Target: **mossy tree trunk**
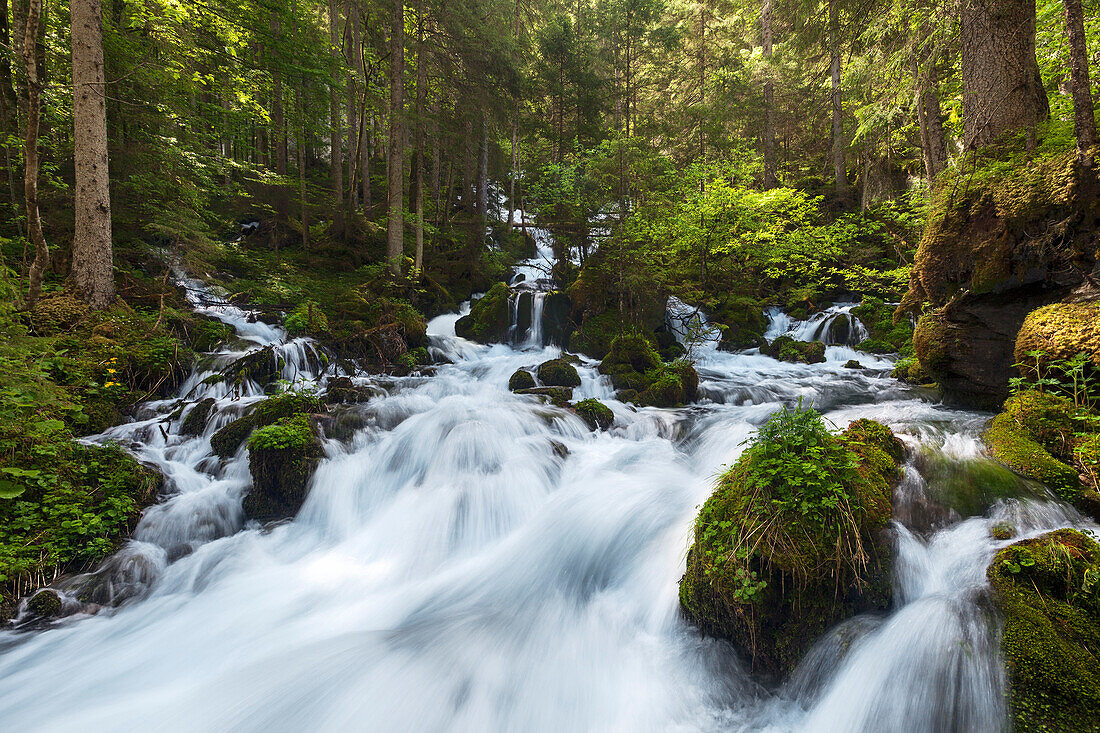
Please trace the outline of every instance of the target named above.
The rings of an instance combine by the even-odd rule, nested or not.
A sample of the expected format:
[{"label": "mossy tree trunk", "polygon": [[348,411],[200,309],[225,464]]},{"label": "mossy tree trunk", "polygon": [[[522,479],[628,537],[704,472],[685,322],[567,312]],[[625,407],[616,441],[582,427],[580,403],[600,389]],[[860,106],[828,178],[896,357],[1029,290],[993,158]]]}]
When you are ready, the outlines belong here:
[{"label": "mossy tree trunk", "polygon": [[24,41],[22,47],[22,57],[26,71],[26,106],[24,148],[24,195],[29,238],[35,247],[35,257],[29,271],[28,307],[33,308],[40,295],[43,275],[49,263],[49,251],[44,237],[38,203],[38,175],[39,171],[38,146],[40,114],[40,97],[42,88],[34,39],[37,35],[41,12],[41,0],[30,0],[27,8]]},{"label": "mossy tree trunk", "polygon": [[1026,130],[1032,138],[1036,123],[1049,116],[1049,105],[1036,59],[1036,0],[964,0],[961,13],[960,39],[963,94],[964,146],[969,149],[985,146],[997,140],[1009,131]]},{"label": "mossy tree trunk", "polygon": [[387,257],[391,271],[396,275],[400,275],[402,269],[404,225],[403,217],[404,127],[403,111],[404,35],[404,0],[394,0],[391,10],[390,38],[391,67],[390,72],[390,104],[388,164],[388,206]]},{"label": "mossy tree trunk", "polygon": [[830,61],[832,121],[831,126],[831,152],[835,185],[838,192],[844,192],[847,187],[847,178],[845,156],[845,145],[843,135],[843,113],[841,79],[841,61],[839,35],[840,31],[838,0],[830,0],[828,9],[829,17],[828,38]]},{"label": "mossy tree trunk", "polygon": [[1090,151],[1095,142],[1096,129],[1092,95],[1090,87],[1086,38],[1083,22],[1082,0],[1064,0],[1067,36],[1069,41],[1070,57],[1070,78],[1074,109],[1074,127],[1080,160],[1087,167],[1092,167],[1093,163]]},{"label": "mossy tree trunk", "polygon": [[338,79],[339,74],[341,39],[339,26],[340,14],[337,0],[329,0],[329,11],[330,54],[333,60],[333,76],[330,85],[330,137],[331,155],[330,159],[333,190],[335,198],[334,227],[339,232],[343,233],[344,223],[343,140],[343,128],[341,116],[341,104]]}]

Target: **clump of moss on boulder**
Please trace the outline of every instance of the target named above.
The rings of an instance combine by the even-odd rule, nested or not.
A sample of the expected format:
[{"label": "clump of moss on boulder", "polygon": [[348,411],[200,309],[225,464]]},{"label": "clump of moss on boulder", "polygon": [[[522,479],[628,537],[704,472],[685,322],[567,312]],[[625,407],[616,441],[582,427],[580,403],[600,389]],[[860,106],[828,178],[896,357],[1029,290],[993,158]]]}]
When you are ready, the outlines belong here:
[{"label": "clump of moss on boulder", "polygon": [[271,424],[256,430],[249,439],[249,464],[253,485],[241,504],[247,516],[258,521],[267,521],[293,517],[305,501],[309,481],[323,455],[321,443],[306,414],[299,414],[279,419]]},{"label": "clump of moss on boulder", "polygon": [[600,373],[609,376],[614,387],[618,390],[620,399],[641,405],[659,407],[676,407],[693,401],[697,398],[698,386],[698,373],[687,360],[679,360],[666,365],[647,338],[639,334],[624,334],[614,340],[607,355],[598,367]]},{"label": "clump of moss on boulder", "polygon": [[762,353],[778,360],[794,363],[805,363],[809,364],[825,362],[825,344],[821,342],[808,342],[798,341],[788,336],[781,336],[761,347]]},{"label": "clump of moss on boulder", "polygon": [[891,518],[891,489],[897,479],[901,444],[885,426],[861,419],[840,436],[830,434],[818,413],[800,407],[775,414],[760,430],[736,464],[722,477],[696,520],[694,539],[680,587],[680,604],[688,618],[709,635],[729,639],[752,659],[754,669],[775,678],[788,674],[822,632],[840,620],[864,611],[887,608],[891,597],[889,564],[891,543],[886,529]]},{"label": "clump of moss on boulder", "polygon": [[187,436],[197,436],[202,434],[206,427],[210,414],[217,402],[213,398],[206,398],[195,404],[184,419],[180,429],[180,434]]},{"label": "clump of moss on boulder", "polygon": [[1035,378],[1049,376],[1053,369],[1082,353],[1086,356],[1092,369],[1100,367],[1100,302],[1054,303],[1034,310],[1026,317],[1017,335],[1014,353],[1016,361],[1025,377]]},{"label": "clump of moss on boulder", "polygon": [[910,384],[921,385],[926,385],[931,383],[932,379],[916,357],[906,357],[899,360],[895,365],[890,375],[899,380]]},{"label": "clump of moss on boulder", "polygon": [[473,302],[470,313],[455,322],[455,331],[458,336],[482,343],[502,343],[507,341],[510,322],[510,291],[505,283],[497,282],[481,298]]},{"label": "clump of moss on boulder", "polygon": [[586,422],[591,429],[607,430],[614,423],[614,414],[611,409],[598,400],[590,398],[576,403],[573,407],[574,411]]},{"label": "clump of moss on boulder", "polygon": [[544,398],[552,404],[559,407],[567,407],[572,397],[572,388],[564,387],[554,387],[538,387],[516,390],[514,393],[524,395],[532,395]]},{"label": "clump of moss on boulder", "polygon": [[513,373],[509,379],[508,388],[514,392],[521,390],[535,388],[536,384],[534,377],[529,371],[521,369]]},{"label": "clump of moss on boulder", "polygon": [[575,387],[581,384],[580,377],[576,369],[568,360],[558,358],[541,363],[537,370],[538,379],[544,386],[561,387]]},{"label": "clump of moss on boulder", "polygon": [[708,312],[711,322],[718,324],[722,332],[718,348],[724,351],[734,351],[761,346],[768,323],[761,303],[753,298],[744,296],[728,295],[717,300]]},{"label": "clump of moss on boulder", "polygon": [[283,365],[272,345],[248,353],[233,362],[223,371],[227,381],[240,384],[249,381],[255,382],[259,387],[264,388],[280,379]]},{"label": "clump of moss on boulder", "polygon": [[218,430],[211,438],[210,442],[215,454],[222,458],[232,457],[253,431],[272,424],[278,420],[292,415],[317,413],[322,410],[321,401],[314,395],[298,393],[287,393],[264,400],[250,409],[248,413]]},{"label": "clump of moss on boulder", "polygon": [[894,322],[894,307],[886,304],[881,298],[865,296],[858,307],[852,308],[852,314],[862,322],[868,331],[869,337],[857,345],[856,349],[873,353],[899,353],[907,355],[912,353],[913,327],[908,318],[903,317]]},{"label": "clump of moss on boulder", "polygon": [[1097,730],[1100,726],[1100,669],[1096,662],[1100,647],[1100,544],[1075,529],[1062,529],[1031,539],[1023,540],[999,551],[986,571],[993,588],[993,599],[1004,620],[1000,643],[1008,680],[1008,703],[1013,729],[1019,733],[1039,731]]}]

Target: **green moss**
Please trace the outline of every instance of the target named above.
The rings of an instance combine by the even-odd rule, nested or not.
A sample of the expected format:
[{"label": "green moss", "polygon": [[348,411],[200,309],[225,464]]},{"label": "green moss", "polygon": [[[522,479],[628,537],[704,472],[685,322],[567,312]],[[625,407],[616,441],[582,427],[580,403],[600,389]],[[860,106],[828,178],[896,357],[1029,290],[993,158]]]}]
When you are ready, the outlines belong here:
[{"label": "green moss", "polygon": [[916,356],[903,358],[899,360],[892,371],[891,376],[901,381],[913,384],[928,384],[932,382],[932,378],[923,367]]},{"label": "green moss", "polygon": [[644,376],[646,384],[634,399],[635,404],[658,407],[677,407],[694,401],[697,396],[698,376],[693,366],[684,359],[669,365],[663,365],[647,372]]},{"label": "green moss", "polygon": [[57,293],[41,298],[30,313],[30,322],[36,334],[43,336],[49,336],[74,329],[91,317],[92,312],[88,305],[81,299],[70,293]]},{"label": "green moss", "polygon": [[556,406],[561,407],[567,407],[572,397],[572,388],[564,387],[537,387],[532,388],[516,390],[516,394],[527,395],[535,395],[546,399]]},{"label": "green moss", "polygon": [[522,369],[513,373],[509,380],[508,386],[510,391],[517,391],[525,389],[530,389],[536,387],[536,383],[534,378],[530,372]]},{"label": "green moss", "polygon": [[615,339],[621,335],[623,331],[622,319],[617,312],[609,311],[585,318],[581,324],[570,336],[568,340],[568,346],[570,350],[596,358],[606,357]]},{"label": "green moss", "polygon": [[885,427],[862,421],[842,437],[830,435],[818,414],[802,409],[778,414],[764,426],[736,464],[723,476],[697,518],[693,545],[689,553],[686,573],[680,584],[680,603],[686,614],[708,634],[732,640],[753,658],[754,667],[771,675],[789,673],[821,633],[838,621],[862,610],[885,607],[889,600],[889,543],[883,532],[891,517],[890,488],[897,480],[897,462],[879,444],[896,453],[893,437]]},{"label": "green moss", "polygon": [[470,313],[456,321],[455,330],[458,336],[483,343],[498,343],[507,341],[510,319],[510,291],[505,283],[500,282],[493,285],[483,297],[473,302]]},{"label": "green moss", "polygon": [[589,398],[581,401],[572,406],[575,411],[589,426],[593,430],[597,429],[604,430],[608,429],[614,421],[614,414],[611,409],[598,400]]},{"label": "green moss", "polygon": [[958,459],[946,456],[942,453],[929,451],[920,457],[920,472],[927,482],[927,495],[939,504],[955,511],[963,517],[984,515],[996,501],[1035,496],[1034,485],[999,463],[984,458]]},{"label": "green moss", "polygon": [[57,616],[62,611],[62,602],[60,597],[55,591],[48,589],[44,589],[39,591],[28,600],[27,605],[28,610],[33,614],[39,617],[46,618],[52,618]]},{"label": "green moss", "polygon": [[869,338],[856,347],[861,350],[873,353],[889,353],[896,352],[904,354],[912,352],[913,328],[908,318],[902,318],[894,322],[894,307],[887,305],[881,298],[866,296],[852,312],[865,326],[869,334]]},{"label": "green moss", "polygon": [[275,351],[273,345],[252,351],[246,354],[227,366],[224,372],[227,381],[237,384],[243,384],[249,381],[255,382],[259,387],[263,388],[279,380],[281,376],[282,364]]},{"label": "green moss", "polygon": [[1071,457],[1075,431],[1085,427],[1080,418],[1078,409],[1071,400],[1049,393],[1032,390],[1017,392],[1005,402],[1004,411],[1020,429],[1058,458],[1065,459]]},{"label": "green moss", "polygon": [[538,379],[546,386],[567,387],[573,387],[580,386],[581,382],[580,377],[575,367],[565,359],[555,359],[540,364],[537,370]]},{"label": "green moss", "polygon": [[299,414],[307,414],[320,412],[322,408],[321,401],[314,395],[295,393],[287,393],[261,401],[245,415],[226,425],[212,435],[210,442],[215,454],[222,458],[232,457],[254,430],[270,425],[283,418]]},{"label": "green moss", "polygon": [[1065,501],[1074,502],[1080,494],[1080,483],[1076,471],[1059,461],[1015,423],[1010,415],[1002,412],[993,419],[983,437],[992,457],[1018,473],[1046,485]]},{"label": "green moss", "polygon": [[770,343],[761,347],[761,352],[778,360],[796,363],[821,363],[825,361],[825,344],[820,342],[806,342],[798,341],[788,336],[780,336]]},{"label": "green moss", "polygon": [[318,335],[328,331],[329,327],[328,319],[319,303],[311,300],[299,305],[285,318],[284,325],[291,337],[310,335]]},{"label": "green moss", "polygon": [[738,350],[760,346],[767,327],[767,320],[760,302],[750,297],[731,295],[727,295],[715,300],[707,311],[711,322],[719,325],[722,330],[722,335],[719,348],[725,350]]},{"label": "green moss", "polygon": [[253,485],[243,502],[243,508],[250,518],[260,521],[266,521],[294,516],[306,498],[309,480],[323,455],[323,450],[306,414],[298,414],[282,418],[270,425],[258,429],[249,440],[249,464]]},{"label": "green moss", "polygon": [[1100,730],[1100,667],[1095,663],[1100,650],[1100,544],[1075,529],[1061,529],[1033,539],[1024,540],[999,551],[987,570],[995,602],[1004,620],[1000,643],[1008,680],[1008,704],[1015,732]]},{"label": "green moss", "polygon": [[196,436],[201,435],[204,431],[208,421],[210,414],[216,403],[213,398],[205,398],[193,406],[183,421],[180,430],[180,435]]},{"label": "green moss", "polygon": [[1100,434],[1093,433],[1079,438],[1076,443],[1073,450],[1073,464],[1077,469],[1081,476],[1085,478],[1088,489],[1094,491],[1100,491]]},{"label": "green moss", "polygon": [[1053,366],[1071,359],[1079,354],[1086,354],[1094,368],[1100,365],[1100,302],[1084,303],[1055,303],[1034,310],[1026,318],[1017,335],[1014,356],[1025,376],[1032,378],[1049,375]]}]

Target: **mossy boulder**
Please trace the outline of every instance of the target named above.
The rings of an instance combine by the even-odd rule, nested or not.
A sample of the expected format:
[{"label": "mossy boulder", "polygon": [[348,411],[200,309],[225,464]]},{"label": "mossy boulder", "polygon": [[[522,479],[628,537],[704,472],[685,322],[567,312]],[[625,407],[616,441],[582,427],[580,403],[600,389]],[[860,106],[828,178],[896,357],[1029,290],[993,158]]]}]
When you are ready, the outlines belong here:
[{"label": "mossy boulder", "polygon": [[769,420],[733,467],[719,479],[716,489],[700,511],[680,590],[680,604],[687,617],[709,635],[730,640],[752,660],[753,669],[775,679],[790,673],[816,639],[830,626],[860,612],[886,609],[891,599],[890,569],[891,541],[886,530],[891,518],[891,492],[898,478],[899,443],[885,426],[861,420],[840,437],[829,433],[817,412],[799,409],[780,412]]},{"label": "mossy boulder", "polygon": [[282,418],[271,424],[256,430],[249,439],[249,464],[253,485],[241,504],[247,516],[260,522],[294,517],[306,499],[309,481],[323,455],[322,445],[307,415],[299,414]]},{"label": "mossy boulder", "polygon": [[932,378],[924,368],[916,357],[906,357],[898,361],[891,372],[891,376],[899,380],[910,384],[925,385],[932,382]]},{"label": "mossy boulder", "polygon": [[458,336],[482,343],[502,343],[508,340],[510,321],[510,291],[505,283],[497,282],[481,298],[473,302],[470,313],[455,322],[455,331]]},{"label": "mossy boulder", "polygon": [[684,359],[668,365],[664,365],[645,374],[648,383],[633,400],[638,405],[669,408],[681,406],[695,401],[698,393],[698,374],[692,365]]},{"label": "mossy boulder", "polygon": [[609,376],[614,387],[618,390],[620,399],[641,405],[659,407],[674,407],[695,401],[698,391],[698,373],[687,360],[681,360],[665,365],[650,341],[640,334],[625,334],[614,339],[607,355],[598,367],[600,373]]},{"label": "mossy boulder", "polygon": [[182,423],[180,430],[180,435],[191,436],[196,436],[201,435],[204,431],[208,422],[211,412],[215,406],[216,402],[213,398],[205,398],[194,405],[187,414]]},{"label": "mossy boulder", "polygon": [[560,407],[567,407],[572,397],[572,388],[564,387],[536,387],[531,388],[516,390],[516,394],[537,396],[544,399],[554,405]]},{"label": "mossy boulder", "polygon": [[1100,648],[1100,544],[1075,529],[1062,529],[1031,539],[1023,540],[999,551],[987,569],[995,604],[1004,619],[1000,645],[1008,683],[1008,705],[1013,730],[1022,733],[1045,731],[1100,731],[1100,665],[1096,664]]},{"label": "mossy boulder", "polygon": [[544,386],[565,387],[573,387],[580,386],[581,382],[579,374],[574,366],[564,359],[555,359],[540,364],[537,370],[538,379]]},{"label": "mossy boulder", "polygon": [[859,370],[864,368],[862,364],[857,360],[852,359],[845,362],[843,366],[844,368],[849,369]]},{"label": "mossy boulder", "polygon": [[637,390],[644,389],[648,384],[645,374],[662,366],[660,355],[649,341],[641,334],[624,334],[613,339],[607,354],[598,367],[599,373],[610,376],[613,386],[617,389],[630,389]]},{"label": "mossy boulder", "polygon": [[912,270],[909,289],[898,311],[898,316],[926,312],[939,323],[924,339],[925,349],[915,334],[916,354],[942,388],[947,401],[992,410],[1007,397],[1009,381],[1014,373],[1016,339],[1026,316],[1037,308],[1061,300],[1082,283],[1096,263],[1100,201],[1097,197],[1095,173],[1078,167],[1072,146],[1064,146],[1055,154],[1036,156],[1031,152],[1006,147],[974,152],[938,179]]},{"label": "mossy boulder", "polygon": [[761,345],[768,323],[761,303],[751,297],[732,295],[728,295],[716,300],[708,312],[710,321],[719,325],[722,333],[718,348],[725,351],[733,351],[756,347]]},{"label": "mossy boulder", "polygon": [[1014,357],[1025,377],[1034,378],[1051,375],[1054,367],[1083,353],[1087,358],[1090,372],[1100,366],[1100,302],[1055,303],[1038,308],[1027,315],[1020,329],[1015,342]]},{"label": "mossy boulder", "polygon": [[1005,402],[1003,411],[1021,429],[1055,456],[1063,460],[1071,456],[1076,432],[1083,430],[1087,427],[1084,417],[1072,401],[1062,396],[1036,390],[1024,390],[1015,394]]},{"label": "mossy boulder", "polygon": [[58,293],[43,297],[37,302],[30,314],[31,325],[37,335],[50,336],[73,329],[91,316],[91,309],[83,300],[71,293]]},{"label": "mossy boulder", "polygon": [[54,618],[61,615],[63,607],[63,602],[59,594],[54,590],[47,588],[38,591],[27,600],[27,610],[36,617],[43,618]]},{"label": "mossy boulder", "polygon": [[1072,503],[1078,499],[1081,489],[1077,471],[1060,461],[1016,423],[1008,413],[1001,413],[993,419],[982,437],[992,457],[1023,476],[1033,479],[1047,486],[1060,498]]},{"label": "mossy boulder", "polygon": [[224,459],[232,457],[254,430],[270,425],[283,418],[295,415],[316,413],[322,410],[321,401],[314,395],[298,393],[286,393],[262,401],[250,409],[248,413],[221,428],[211,436],[210,444],[215,454]]},{"label": "mossy boulder", "polygon": [[852,314],[862,322],[870,337],[859,343],[855,348],[871,353],[893,353],[912,354],[913,327],[909,318],[899,318],[895,323],[894,316],[895,307],[887,304],[880,297],[866,296],[857,307],[852,309]]},{"label": "mossy boulder", "polygon": [[808,342],[798,341],[788,336],[780,336],[770,343],[766,343],[761,348],[761,352],[778,360],[794,363],[805,363],[809,364],[825,362],[825,344],[821,342]]},{"label": "mossy boulder", "polygon": [[564,345],[570,327],[569,315],[571,310],[571,304],[568,296],[563,291],[552,291],[547,294],[543,305],[542,320],[542,333],[544,343],[549,344]]},{"label": "mossy boulder", "polygon": [[261,388],[267,387],[280,379],[283,365],[272,345],[252,351],[236,360],[223,370],[227,381],[235,383],[254,382]]},{"label": "mossy boulder", "polygon": [[328,378],[323,400],[327,404],[356,403],[367,402],[377,394],[375,390],[370,387],[356,385],[350,377],[344,376]]},{"label": "mossy boulder", "polygon": [[574,411],[586,422],[591,429],[607,430],[614,423],[614,414],[611,409],[598,400],[590,398],[580,401],[573,406]]},{"label": "mossy boulder", "polygon": [[533,375],[527,370],[520,369],[513,373],[509,379],[508,385],[509,389],[514,392],[521,390],[534,388],[537,386]]}]

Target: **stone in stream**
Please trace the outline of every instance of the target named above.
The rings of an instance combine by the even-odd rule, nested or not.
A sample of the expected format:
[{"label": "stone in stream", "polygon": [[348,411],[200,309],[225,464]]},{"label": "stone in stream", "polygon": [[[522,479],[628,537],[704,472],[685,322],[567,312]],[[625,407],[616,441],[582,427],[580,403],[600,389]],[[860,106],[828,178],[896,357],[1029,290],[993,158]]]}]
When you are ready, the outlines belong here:
[{"label": "stone in stream", "polygon": [[526,370],[520,369],[513,373],[509,380],[508,386],[511,391],[515,392],[526,389],[531,389],[537,387],[536,382],[532,374]]},{"label": "stone in stream", "polygon": [[309,481],[324,454],[321,443],[307,415],[300,414],[282,419],[255,431],[249,440],[249,466],[253,484],[242,503],[246,516],[260,522],[291,518],[296,515],[306,499]]},{"label": "stone in stream", "polygon": [[320,400],[313,395],[294,393],[286,393],[265,400],[252,407],[245,415],[219,429],[210,439],[211,446],[217,456],[224,459],[232,457],[254,430],[267,426],[282,418],[297,414],[308,414],[321,412],[322,406]]},{"label": "stone in stream", "polygon": [[538,379],[544,385],[550,387],[575,387],[580,386],[581,380],[576,368],[570,363],[564,359],[558,358],[541,363],[537,370]]},{"label": "stone in stream", "polygon": [[200,435],[204,432],[209,419],[210,414],[216,403],[215,399],[209,397],[202,400],[193,406],[184,419],[180,428],[180,434],[187,436],[196,436]]}]

